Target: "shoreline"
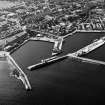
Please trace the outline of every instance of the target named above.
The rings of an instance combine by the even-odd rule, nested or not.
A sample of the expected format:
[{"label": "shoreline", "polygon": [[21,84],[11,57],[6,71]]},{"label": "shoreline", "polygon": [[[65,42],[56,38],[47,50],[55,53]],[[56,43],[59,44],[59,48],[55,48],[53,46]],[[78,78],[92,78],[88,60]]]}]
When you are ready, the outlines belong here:
[{"label": "shoreline", "polygon": [[97,32],[105,32],[105,30],[77,30],[77,32],[88,32],[86,33],[90,32],[94,32],[92,33]]},{"label": "shoreline", "polygon": [[[24,41],[24,42],[15,48],[11,49],[10,53],[12,53],[19,49],[19,48],[29,41],[33,41],[31,40],[36,41],[37,40],[42,41],[46,41],[52,43],[52,42],[55,43],[54,46],[54,48],[58,48],[60,51],[62,48],[63,47],[59,45],[61,44],[57,44],[54,42],[58,40],[52,38],[42,37],[44,38],[38,37],[40,38],[34,37],[35,38],[31,37],[29,39],[25,40]],[[73,32],[68,34],[64,36],[61,36],[61,38],[65,40],[64,38],[66,38],[70,36],[74,35],[74,34],[79,32],[80,33],[84,32],[85,33],[90,33],[88,32],[93,33],[98,32],[102,33],[105,32],[105,30],[101,31],[103,30],[99,31],[101,30],[88,30],[90,31],[82,30],[77,30],[73,31]],[[12,38],[17,38],[14,36],[12,36]],[[5,40],[6,39],[2,40],[1,41],[1,42]],[[9,39],[8,37],[7,39]],[[47,38],[47,40],[45,39]],[[59,46],[61,47],[58,47]],[[53,53],[53,52],[52,51],[52,53]]]}]

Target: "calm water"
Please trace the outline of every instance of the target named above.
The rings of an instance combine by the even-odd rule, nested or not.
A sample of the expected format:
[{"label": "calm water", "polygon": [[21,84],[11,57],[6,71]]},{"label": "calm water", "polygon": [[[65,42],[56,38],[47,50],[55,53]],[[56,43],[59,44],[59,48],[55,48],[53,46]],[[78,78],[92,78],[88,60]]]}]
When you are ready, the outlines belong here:
[{"label": "calm water", "polygon": [[[51,43],[45,42],[35,41],[31,41],[29,42],[23,46],[13,54],[12,54],[14,58],[19,64],[23,69],[26,69],[26,67],[32,64],[34,64],[38,62],[42,59],[47,58],[51,56],[51,49],[53,48],[53,44]],[[63,53],[60,55],[69,54],[67,53],[72,53],[89,44],[93,42],[93,40],[98,39],[103,36],[104,36],[105,33],[77,33],[72,36],[68,37],[63,44],[63,48],[62,49]],[[101,58],[103,61],[104,57],[104,51],[103,53],[105,46],[102,46],[102,47],[92,52],[92,54],[89,54],[85,57],[95,58],[100,60]]]},{"label": "calm water", "polygon": [[[72,61],[69,59],[59,62],[43,68],[41,68],[31,72],[26,70],[26,67],[32,64],[39,62],[42,58],[46,58],[50,56],[51,56],[51,50],[53,46],[53,44],[45,42],[34,41],[30,41],[19,49],[14,53],[12,55],[13,57],[28,76],[33,88],[33,90],[29,92],[24,91],[24,87],[21,82],[15,79],[9,77],[8,74],[9,73],[8,66],[4,64],[1,64],[3,68],[0,68],[0,103],[2,103],[6,104],[6,101],[8,101],[8,104],[16,104],[16,103],[20,105],[34,105],[32,104],[41,105],[71,105],[86,105],[90,104],[94,105],[99,102],[99,103],[104,101],[105,95],[105,67],[103,66],[99,66],[85,63],[75,62],[77,61]],[[76,33],[74,36],[70,37],[66,40],[65,41],[63,47],[63,51],[62,55],[70,52],[71,53],[85,46],[90,43],[95,39],[104,36],[104,33]],[[103,46],[89,54],[85,57],[101,60],[105,60],[104,50],[105,46]]]},{"label": "calm water", "polygon": [[18,63],[21,67],[21,68],[26,69],[26,67],[32,64],[37,63],[42,59],[44,59],[51,56],[52,49],[53,47],[53,43],[46,42],[34,41],[30,41],[27,43],[18,50],[13,54],[12,55],[13,57]]}]

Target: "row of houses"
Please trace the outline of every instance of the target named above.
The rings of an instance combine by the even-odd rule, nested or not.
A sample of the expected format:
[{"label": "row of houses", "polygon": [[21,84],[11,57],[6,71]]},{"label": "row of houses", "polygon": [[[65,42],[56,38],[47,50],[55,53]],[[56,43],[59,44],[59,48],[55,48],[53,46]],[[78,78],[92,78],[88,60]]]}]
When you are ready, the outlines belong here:
[{"label": "row of houses", "polygon": [[92,22],[88,23],[82,23],[76,28],[79,30],[104,30],[105,29],[105,25],[103,21],[102,23],[100,22]]}]

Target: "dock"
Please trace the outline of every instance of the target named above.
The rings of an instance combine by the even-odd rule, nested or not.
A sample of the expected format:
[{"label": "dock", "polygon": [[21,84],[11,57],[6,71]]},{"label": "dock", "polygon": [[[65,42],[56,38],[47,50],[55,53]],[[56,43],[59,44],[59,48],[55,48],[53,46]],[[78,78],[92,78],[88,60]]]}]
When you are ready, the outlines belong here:
[{"label": "dock", "polygon": [[53,37],[49,38],[49,37],[44,36],[42,37],[32,37],[28,40],[35,41],[43,41],[47,42],[54,43],[54,45],[52,53],[53,56],[57,54],[61,51],[63,42],[63,38],[61,37],[57,38],[59,39],[54,39]]},{"label": "dock", "polygon": [[73,53],[73,55],[77,56],[81,56],[87,54],[92,51],[100,47],[104,44],[105,44],[105,36],[103,37],[102,37],[96,41],[90,44],[83,48],[82,48],[79,50]]},{"label": "dock", "polygon": [[105,42],[105,37],[101,37],[101,38],[94,42],[86,46],[87,47],[82,48],[79,50],[73,53],[70,53],[66,55],[60,57],[58,56],[57,58],[57,56],[53,58],[52,57],[47,59],[42,60],[40,63],[33,65],[28,67],[28,70],[34,70],[35,69],[43,66],[57,61],[68,58],[77,60],[78,61],[86,62],[89,63],[101,65],[105,65],[105,62],[91,59],[81,57],[82,55],[87,54],[98,48],[104,44]]},{"label": "dock", "polygon": [[105,32],[105,30],[77,30],[77,32],[84,32],[88,33],[89,32],[94,32],[92,33],[96,32],[100,32],[98,33],[102,32]]},{"label": "dock", "polygon": [[69,58],[80,62],[84,62],[93,64],[100,65],[104,65],[105,67],[105,62],[103,61],[95,60],[87,58],[75,56],[72,54],[68,54],[68,56]]}]

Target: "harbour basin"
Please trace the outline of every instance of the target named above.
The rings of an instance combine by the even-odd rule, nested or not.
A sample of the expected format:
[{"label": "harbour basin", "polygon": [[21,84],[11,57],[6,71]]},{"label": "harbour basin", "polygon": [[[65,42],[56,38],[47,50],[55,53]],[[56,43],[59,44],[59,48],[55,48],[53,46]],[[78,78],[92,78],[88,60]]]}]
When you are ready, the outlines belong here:
[{"label": "harbour basin", "polygon": [[[64,60],[60,62],[47,66],[31,72],[31,71],[26,70],[27,66],[40,62],[41,59],[47,58],[51,56],[51,52],[53,47],[53,44],[45,42],[35,41],[30,41],[24,45],[15,52],[12,55],[12,56],[27,75],[31,83],[33,90],[29,92],[25,92],[24,87],[20,82],[15,79],[7,79],[10,77],[3,79],[2,77],[2,82],[3,80],[2,85],[8,82],[9,84],[11,83],[10,87],[8,84],[8,89],[1,89],[0,92],[1,93],[6,97],[10,95],[10,91],[12,95],[9,99],[8,103],[12,104],[16,104],[14,103],[17,102],[21,105],[23,103],[27,105],[28,104],[44,104],[42,103],[48,104],[52,103],[53,104],[57,103],[61,105],[63,105],[69,102],[71,104],[75,104],[79,103],[84,105],[84,104],[93,102],[94,104],[97,101],[101,102],[105,95],[103,94],[105,91],[104,89],[105,85],[104,80],[105,82],[105,70],[104,72],[105,67],[103,67],[96,65],[85,63],[80,62],[76,61],[72,61],[69,59]],[[88,33],[77,33],[72,36],[67,38],[64,43],[62,47],[63,47],[63,51],[62,55],[76,51],[90,43],[94,40],[103,36],[104,36],[104,33],[96,33],[92,34]],[[6,91],[10,89],[11,87],[11,92],[10,90],[9,95]],[[1,102],[4,100],[1,96],[0,100],[2,100]],[[105,53],[102,51],[100,51],[100,54]],[[4,72],[5,76],[8,76],[5,74]],[[94,51],[98,51],[98,48],[97,50]],[[97,53],[96,55],[93,56],[97,56]]]}]

